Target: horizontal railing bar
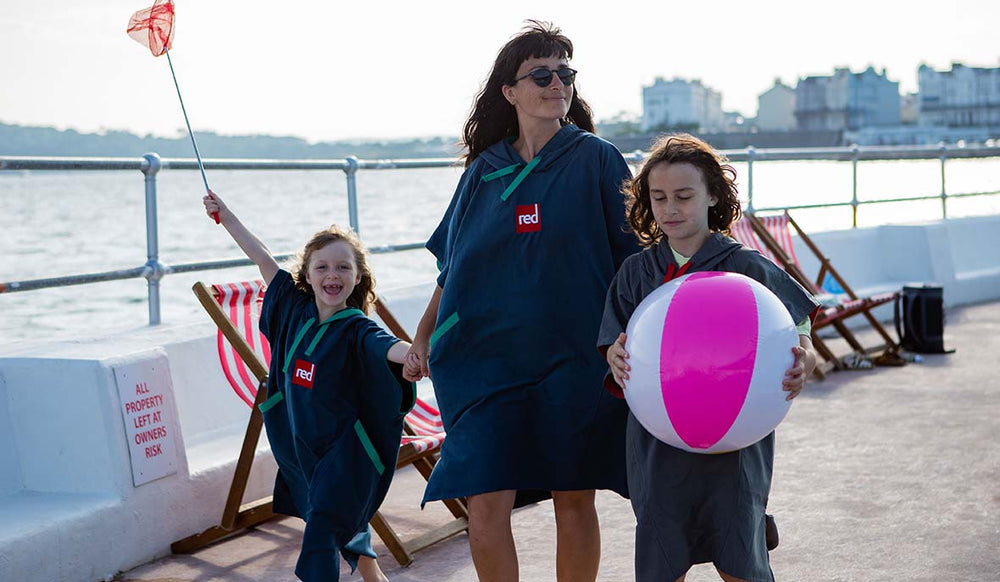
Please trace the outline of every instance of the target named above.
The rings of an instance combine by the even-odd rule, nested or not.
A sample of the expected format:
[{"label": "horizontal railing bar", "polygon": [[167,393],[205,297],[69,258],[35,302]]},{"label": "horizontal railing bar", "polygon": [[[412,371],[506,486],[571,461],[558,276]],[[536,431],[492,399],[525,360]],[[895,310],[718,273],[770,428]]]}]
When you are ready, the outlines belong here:
[{"label": "horizontal railing bar", "polygon": [[137,170],[141,171],[148,163],[144,158],[94,158],[72,157],[28,157],[0,156],[0,170]]},{"label": "horizontal railing bar", "polygon": [[[286,160],[234,159],[203,159],[204,168],[215,170],[345,170],[350,166],[345,160]],[[191,170],[197,170],[199,167],[196,159],[180,158],[166,158],[161,160],[162,169]]]},{"label": "horizontal railing bar", "polygon": [[[788,205],[777,207],[771,207],[755,208],[755,212],[770,212],[788,210],[819,209],[823,208],[846,207],[853,206],[851,201],[805,205]],[[868,200],[858,200],[857,206],[903,202],[926,201],[934,200],[941,201],[941,194],[933,194],[924,196],[896,198],[884,198]],[[988,191],[986,192],[979,192],[952,194],[947,195],[947,199],[977,196],[1000,195],[1000,191]]]},{"label": "horizontal railing bar", "polygon": [[[888,161],[921,159],[936,160],[944,156],[949,159],[1000,157],[1000,146],[978,146],[880,146],[813,148],[779,148],[723,150],[723,154],[732,162],[756,161],[850,161],[856,159],[863,161]],[[142,170],[149,163],[143,158],[99,158],[0,156],[0,170]],[[204,168],[220,170],[336,170],[347,171],[352,165],[346,160],[306,160],[216,159],[203,159]],[[426,158],[422,159],[383,159],[357,160],[356,169],[378,170],[457,167],[462,163],[458,158]],[[197,161],[191,158],[165,158],[161,160],[162,169],[194,170],[198,168]],[[623,154],[629,163],[638,163],[646,157],[641,151]]]},{"label": "horizontal railing bar", "polygon": [[[0,293],[9,293],[110,281],[146,277],[148,266],[96,273],[0,283]],[[170,265],[162,265],[163,275],[215,270],[254,265],[249,258],[235,258]],[[383,254],[424,248],[425,242],[415,242],[402,244],[377,246],[368,249],[371,254]],[[294,257],[297,253],[286,253],[272,256],[280,263]]]},{"label": "horizontal railing bar", "polygon": [[83,284],[144,277],[148,268],[147,266],[79,275],[63,276],[59,277],[0,283],[0,293],[5,293],[38,290],[39,289]]},{"label": "horizontal railing bar", "polygon": [[[173,265],[164,265],[164,274],[172,274],[203,271],[208,270],[215,270],[254,265],[253,261],[248,258],[236,258],[190,263],[184,263]],[[285,254],[273,255],[273,258],[280,263],[294,256],[296,253],[287,253]]]},{"label": "horizontal railing bar", "polygon": [[[968,197],[977,196],[996,195],[1000,194],[1000,191],[989,191],[985,192],[973,192],[965,193],[947,194],[947,199]],[[937,196],[940,198],[940,195]]]},{"label": "horizontal railing bar", "polygon": [[369,253],[376,254],[383,254],[402,251],[412,250],[416,250],[425,248],[425,242],[416,242],[414,243],[409,243],[390,245],[385,245],[368,248]]}]

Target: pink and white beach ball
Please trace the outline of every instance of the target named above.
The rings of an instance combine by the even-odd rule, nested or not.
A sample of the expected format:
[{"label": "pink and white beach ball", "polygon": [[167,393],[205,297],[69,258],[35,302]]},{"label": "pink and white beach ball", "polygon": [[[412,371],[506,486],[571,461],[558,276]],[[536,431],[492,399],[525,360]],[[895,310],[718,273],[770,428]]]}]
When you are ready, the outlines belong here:
[{"label": "pink and white beach ball", "polygon": [[695,453],[722,453],[744,448],[767,436],[784,418],[791,404],[781,386],[786,371],[795,362],[791,348],[799,344],[796,328],[784,305],[770,290],[751,278],[736,273],[700,272],[682,276],[659,287],[638,305],[627,326],[626,350],[629,354],[630,376],[625,382],[625,397],[633,415],[653,436],[672,446]]}]

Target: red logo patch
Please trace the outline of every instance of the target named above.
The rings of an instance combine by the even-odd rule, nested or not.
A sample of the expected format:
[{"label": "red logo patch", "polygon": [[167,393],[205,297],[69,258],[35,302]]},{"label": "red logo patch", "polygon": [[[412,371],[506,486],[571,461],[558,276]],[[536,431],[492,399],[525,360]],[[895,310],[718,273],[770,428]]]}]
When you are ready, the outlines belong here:
[{"label": "red logo patch", "polygon": [[541,231],[539,204],[530,205],[518,205],[515,207],[516,215],[516,232],[519,233]]},{"label": "red logo patch", "polygon": [[302,360],[297,359],[292,376],[292,383],[308,389],[313,389],[313,382],[315,371],[315,364]]}]

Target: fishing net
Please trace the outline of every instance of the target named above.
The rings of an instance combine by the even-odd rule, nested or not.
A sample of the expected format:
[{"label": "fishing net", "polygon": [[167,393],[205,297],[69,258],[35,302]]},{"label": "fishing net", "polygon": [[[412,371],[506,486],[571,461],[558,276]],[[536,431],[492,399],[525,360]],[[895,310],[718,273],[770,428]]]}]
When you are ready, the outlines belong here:
[{"label": "fishing net", "polygon": [[173,24],[175,13],[173,0],[155,0],[152,7],[135,12],[130,19],[126,33],[132,38],[149,49],[154,56],[159,56],[172,47],[173,31]]}]

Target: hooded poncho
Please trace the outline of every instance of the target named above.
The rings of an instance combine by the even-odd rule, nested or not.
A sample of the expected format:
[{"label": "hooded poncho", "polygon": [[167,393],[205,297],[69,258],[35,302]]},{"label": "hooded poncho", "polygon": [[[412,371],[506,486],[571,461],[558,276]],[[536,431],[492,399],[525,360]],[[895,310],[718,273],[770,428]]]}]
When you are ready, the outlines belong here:
[{"label": "hooded poncho", "polygon": [[386,494],[395,468],[405,415],[414,404],[415,386],[401,377],[401,367],[386,360],[388,350],[397,340],[357,309],[343,310],[320,322],[314,298],[296,289],[290,274],[281,269],[269,284],[261,309],[260,328],[273,349],[268,381],[268,399],[260,406],[271,448],[278,465],[273,504],[274,512],[303,518],[307,522],[295,574],[305,582],[339,580],[339,553],[355,568],[359,554],[373,556],[367,526]]},{"label": "hooded poncho", "polygon": [[533,491],[610,489],[627,496],[623,456],[626,407],[601,389],[606,364],[593,347],[607,286],[623,259],[639,249],[633,236],[626,231],[621,184],[631,174],[622,156],[611,144],[574,126],[565,126],[527,164],[507,141],[496,143],[477,157],[464,173],[449,207],[426,247],[439,259],[441,295],[435,331],[428,360],[447,437],[425,494],[424,501],[459,497],[501,490]]},{"label": "hooded poncho", "polygon": [[[626,450],[631,502],[637,519],[635,568],[637,582],[676,580],[694,564],[712,562],[724,573],[753,582],[773,581],[765,541],[765,512],[773,470],[774,432],[752,446],[733,452],[713,455],[687,452],[658,441],[629,413]],[[744,274],[767,286],[784,304],[795,322],[801,322],[819,306],[801,286],[769,260],[721,234],[713,233],[689,262],[688,272],[721,271]],[[645,297],[663,283],[666,274],[678,272],[678,266],[665,238],[626,260],[609,288],[597,345],[600,349],[612,344],[625,329],[634,310]],[[616,384],[608,389],[621,394]]]}]

